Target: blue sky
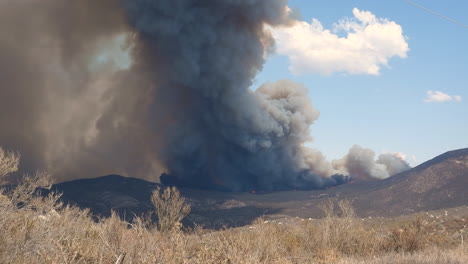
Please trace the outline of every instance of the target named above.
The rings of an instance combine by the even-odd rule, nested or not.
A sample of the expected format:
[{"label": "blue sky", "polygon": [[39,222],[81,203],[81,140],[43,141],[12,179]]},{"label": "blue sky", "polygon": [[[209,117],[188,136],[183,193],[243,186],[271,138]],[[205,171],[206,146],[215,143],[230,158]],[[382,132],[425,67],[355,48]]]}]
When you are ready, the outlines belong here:
[{"label": "blue sky", "polygon": [[[389,152],[403,152],[412,165],[416,165],[449,150],[468,147],[468,28],[453,23],[417,8],[403,0],[391,1],[359,0],[336,0],[322,1],[290,0],[289,6],[300,13],[300,20],[310,23],[314,17],[322,24],[323,28],[333,30],[334,24],[347,17],[352,19],[354,7],[361,11],[369,11],[378,18],[385,18],[399,25],[409,47],[405,59],[398,56],[388,56],[388,66],[380,65],[379,75],[344,71],[325,74],[316,69],[298,74],[291,71],[291,61],[287,55],[275,54],[270,56],[263,70],[256,78],[254,85],[258,86],[265,82],[287,78],[304,84],[308,89],[313,104],[321,113],[319,120],[312,126],[311,131],[314,141],[310,145],[320,150],[330,159],[339,158],[346,154],[351,146],[356,144],[373,149],[376,153]],[[431,1],[413,0],[415,2],[467,25],[468,1]],[[453,97],[438,100],[444,102],[425,102],[429,91],[442,93]],[[346,37],[346,32],[338,32],[338,37]]]}]

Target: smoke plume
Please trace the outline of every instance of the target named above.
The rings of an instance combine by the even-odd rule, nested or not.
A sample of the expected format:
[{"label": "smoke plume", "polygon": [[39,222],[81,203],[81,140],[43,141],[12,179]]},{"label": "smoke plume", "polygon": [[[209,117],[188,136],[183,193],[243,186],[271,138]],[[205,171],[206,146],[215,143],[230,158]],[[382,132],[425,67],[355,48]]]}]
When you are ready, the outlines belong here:
[{"label": "smoke plume", "polygon": [[334,168],[350,176],[355,179],[384,179],[395,174],[408,170],[410,166],[400,155],[392,153],[385,153],[380,155],[376,161],[375,158],[375,152],[369,149],[366,149],[356,145],[350,149],[348,154],[344,157],[342,159],[333,161]]},{"label": "smoke plume", "polygon": [[[409,166],[396,157],[382,156],[376,162],[372,151],[355,148],[342,160],[330,162],[318,151],[303,146],[311,140],[309,128],[319,116],[307,96],[307,89],[302,85],[286,80],[264,84],[255,91],[249,89],[255,76],[261,69],[274,42],[267,28],[293,24],[287,0],[120,0],[83,0],[70,2],[61,0],[3,0],[0,5],[0,145],[21,151],[25,170],[40,168],[51,172],[58,181],[115,173],[153,180],[163,172],[161,178],[164,182],[187,186],[238,191],[252,189],[274,190],[319,188],[343,183],[349,175],[358,178],[384,178]],[[118,59],[128,53],[131,59]]]}]

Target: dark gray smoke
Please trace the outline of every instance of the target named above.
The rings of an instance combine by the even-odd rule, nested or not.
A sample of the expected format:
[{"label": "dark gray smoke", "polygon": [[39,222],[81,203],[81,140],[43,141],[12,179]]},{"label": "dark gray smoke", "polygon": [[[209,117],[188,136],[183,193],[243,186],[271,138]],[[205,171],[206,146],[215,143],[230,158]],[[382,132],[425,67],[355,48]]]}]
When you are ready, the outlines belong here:
[{"label": "dark gray smoke", "polygon": [[[161,178],[165,182],[194,187],[234,190],[263,189],[267,190],[320,188],[344,182],[354,162],[342,161],[328,162],[320,152],[304,147],[304,143],[311,140],[309,126],[320,116],[308,100],[306,87],[286,80],[264,84],[254,92],[249,89],[255,76],[261,69],[274,42],[265,26],[284,26],[292,22],[286,0],[83,0],[70,2],[61,0],[3,0],[0,5],[0,144],[11,149],[19,149],[26,158],[25,168],[41,168],[52,172],[58,181],[114,173],[152,179],[165,172]],[[390,172],[398,160],[382,158],[380,169]],[[118,57],[126,52],[130,54],[129,66],[123,66]]]}]

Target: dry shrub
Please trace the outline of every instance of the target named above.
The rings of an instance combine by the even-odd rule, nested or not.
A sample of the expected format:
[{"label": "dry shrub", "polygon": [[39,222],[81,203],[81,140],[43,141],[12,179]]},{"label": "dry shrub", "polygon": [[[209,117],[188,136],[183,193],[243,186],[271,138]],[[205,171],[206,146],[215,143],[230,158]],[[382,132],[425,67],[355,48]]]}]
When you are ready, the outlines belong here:
[{"label": "dry shrub", "polygon": [[[83,237],[88,234],[87,229],[91,228],[93,223],[87,212],[76,208],[64,207],[58,202],[59,196],[52,194],[46,197],[42,197],[30,191],[30,186],[34,184],[30,180],[25,186],[19,185],[16,189],[4,196],[8,200],[0,205],[1,216],[0,219],[0,228],[3,233],[0,242],[0,263],[72,263],[76,260],[81,259],[88,255],[85,249],[83,254],[77,249],[82,249],[85,244]],[[92,245],[92,241],[87,241],[87,243]]]},{"label": "dry shrub", "polygon": [[375,254],[380,249],[381,239],[375,230],[367,227],[357,218],[353,208],[351,202],[347,200],[342,200],[337,203],[337,210],[335,210],[335,203],[329,200],[321,204],[320,207],[322,209],[324,216],[320,224],[319,235],[319,239],[323,242],[319,245],[324,248],[321,253],[325,259],[332,258],[336,258],[336,255],[345,255],[368,256]]},{"label": "dry shrub", "polygon": [[190,213],[191,208],[189,204],[187,204],[184,197],[182,197],[176,187],[169,187],[162,189],[158,187],[152,194],[151,199],[153,205],[157,215],[158,219],[158,229],[163,232],[170,231],[176,229],[180,229],[181,225],[181,221]]},{"label": "dry shrub", "polygon": [[19,153],[5,150],[0,146],[0,178],[5,176],[18,170],[18,166],[20,161],[20,157]]},{"label": "dry shrub", "polygon": [[[48,211],[56,207],[56,204],[61,195],[50,192],[51,185],[51,178],[49,174],[42,172],[34,172],[36,173],[23,175],[20,179],[20,184],[16,185],[13,190],[9,191],[8,194],[13,204],[20,207],[27,207],[34,208],[37,210],[41,209],[47,211]],[[42,191],[46,191],[50,193],[48,196],[44,197],[42,195]]]},{"label": "dry shrub", "polygon": [[386,248],[400,252],[412,252],[423,249],[427,246],[430,240],[429,230],[429,226],[427,222],[419,218],[417,218],[412,221],[401,228],[396,228],[390,231],[386,244]]}]

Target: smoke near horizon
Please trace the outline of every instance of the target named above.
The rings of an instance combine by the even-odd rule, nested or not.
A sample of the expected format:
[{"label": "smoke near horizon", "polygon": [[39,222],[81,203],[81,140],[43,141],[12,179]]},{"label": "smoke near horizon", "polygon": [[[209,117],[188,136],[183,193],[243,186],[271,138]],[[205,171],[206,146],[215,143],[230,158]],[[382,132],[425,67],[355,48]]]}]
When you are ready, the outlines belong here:
[{"label": "smoke near horizon", "polygon": [[[267,27],[288,26],[295,22],[285,0],[211,0],[207,1],[187,0],[85,0],[70,2],[59,0],[0,1],[0,101],[0,146],[21,151],[25,170],[42,169],[51,172],[57,181],[116,173],[153,180],[163,172],[163,181],[185,186],[236,191],[255,189],[271,190],[321,188],[342,183],[349,177],[365,179],[384,178],[410,168],[402,158],[392,154],[381,155],[376,161],[373,151],[356,146],[342,159],[331,162],[320,152],[303,145],[311,139],[310,127],[319,116],[319,112],[313,107],[303,85],[288,80],[266,83],[254,91],[249,88],[274,46],[274,41]],[[120,58],[124,52],[130,59]]]}]

